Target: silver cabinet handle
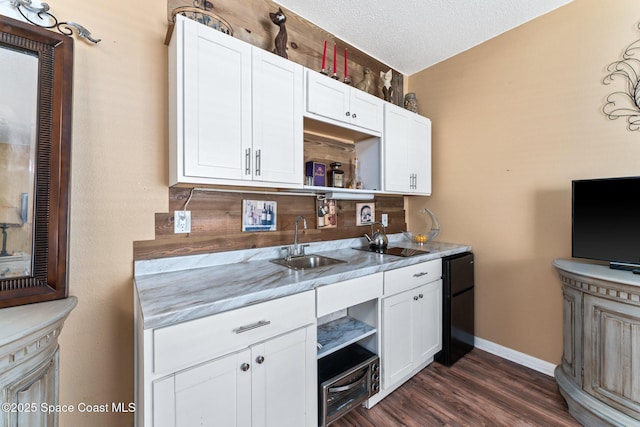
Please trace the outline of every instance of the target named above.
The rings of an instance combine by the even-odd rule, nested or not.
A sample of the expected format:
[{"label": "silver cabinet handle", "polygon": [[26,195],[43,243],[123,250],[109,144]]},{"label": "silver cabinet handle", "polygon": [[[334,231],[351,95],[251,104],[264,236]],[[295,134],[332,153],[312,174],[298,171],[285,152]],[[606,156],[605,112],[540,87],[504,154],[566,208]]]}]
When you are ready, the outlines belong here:
[{"label": "silver cabinet handle", "polygon": [[419,294],[419,298],[422,299],[424,297],[423,294]]},{"label": "silver cabinet handle", "polygon": [[256,167],[256,176],[260,176],[261,174],[261,150],[259,149],[257,150],[256,151],[256,161],[255,159]]},{"label": "silver cabinet handle", "polygon": [[272,322],[263,320],[252,324],[240,327],[232,331],[238,334],[261,327],[269,325]]},{"label": "silver cabinet handle", "polygon": [[350,116],[350,112],[348,111],[344,114],[348,117]]},{"label": "silver cabinet handle", "polygon": [[251,157],[250,153],[251,149],[249,148],[248,147],[245,151],[245,175],[250,175],[251,173]]},{"label": "silver cabinet handle", "polygon": [[356,118],[357,117],[355,113],[353,113],[352,116],[352,118]]},{"label": "silver cabinet handle", "polygon": [[416,301],[420,298],[417,296],[415,296],[413,297],[414,301]]},{"label": "silver cabinet handle", "polygon": [[421,273],[417,273],[412,276],[415,277],[421,277],[425,275],[427,275],[430,273],[426,272],[419,272]]},{"label": "silver cabinet handle", "polygon": [[265,359],[264,356],[261,355],[257,357],[256,360],[257,363],[260,364],[264,363]]},{"label": "silver cabinet handle", "polygon": [[250,365],[247,363],[242,363],[240,367],[240,369],[244,372],[248,371],[250,369]]}]

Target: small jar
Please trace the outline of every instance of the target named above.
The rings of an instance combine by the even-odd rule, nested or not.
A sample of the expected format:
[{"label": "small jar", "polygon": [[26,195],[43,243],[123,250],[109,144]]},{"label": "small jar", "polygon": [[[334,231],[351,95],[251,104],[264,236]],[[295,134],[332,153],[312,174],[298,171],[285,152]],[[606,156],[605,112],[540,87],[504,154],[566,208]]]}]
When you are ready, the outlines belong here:
[{"label": "small jar", "polygon": [[329,172],[330,187],[344,188],[344,171],[339,168],[343,165],[338,162],[334,162],[330,164],[331,169]]}]

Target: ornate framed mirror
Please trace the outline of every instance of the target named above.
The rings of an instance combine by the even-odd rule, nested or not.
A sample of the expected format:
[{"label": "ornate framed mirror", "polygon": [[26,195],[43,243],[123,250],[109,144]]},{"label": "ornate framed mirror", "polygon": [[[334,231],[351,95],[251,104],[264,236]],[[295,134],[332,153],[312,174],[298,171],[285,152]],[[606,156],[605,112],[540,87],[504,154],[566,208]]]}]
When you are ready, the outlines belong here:
[{"label": "ornate framed mirror", "polygon": [[72,99],[73,39],[66,35],[56,33],[0,15],[0,227],[2,247],[0,251],[0,308],[67,297],[67,261]]}]

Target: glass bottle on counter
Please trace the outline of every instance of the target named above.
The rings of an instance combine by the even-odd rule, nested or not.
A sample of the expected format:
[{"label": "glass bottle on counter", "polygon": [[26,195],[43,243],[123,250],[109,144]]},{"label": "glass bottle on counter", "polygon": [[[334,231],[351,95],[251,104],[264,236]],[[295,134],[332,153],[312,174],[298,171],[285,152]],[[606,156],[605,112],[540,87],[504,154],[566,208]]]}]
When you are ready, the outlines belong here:
[{"label": "glass bottle on counter", "polygon": [[339,162],[334,162],[330,164],[331,169],[329,172],[329,183],[331,187],[344,188],[344,171],[339,168],[343,165]]}]

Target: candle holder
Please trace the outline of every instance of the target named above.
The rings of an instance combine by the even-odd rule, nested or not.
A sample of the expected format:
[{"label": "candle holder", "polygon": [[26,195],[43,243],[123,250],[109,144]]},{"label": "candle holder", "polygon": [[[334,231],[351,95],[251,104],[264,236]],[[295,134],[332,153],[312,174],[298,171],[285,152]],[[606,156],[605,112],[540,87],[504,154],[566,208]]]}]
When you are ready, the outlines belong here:
[{"label": "candle holder", "polygon": [[334,72],[331,77],[336,80],[338,80],[341,78],[337,75],[338,74]]},{"label": "candle holder", "polygon": [[350,79],[348,78],[350,77],[345,77],[343,80],[343,82],[344,84],[351,85],[352,83]]},{"label": "candle holder", "polygon": [[321,69],[320,73],[324,75],[329,75],[329,70],[325,70],[324,68],[322,69]]}]

